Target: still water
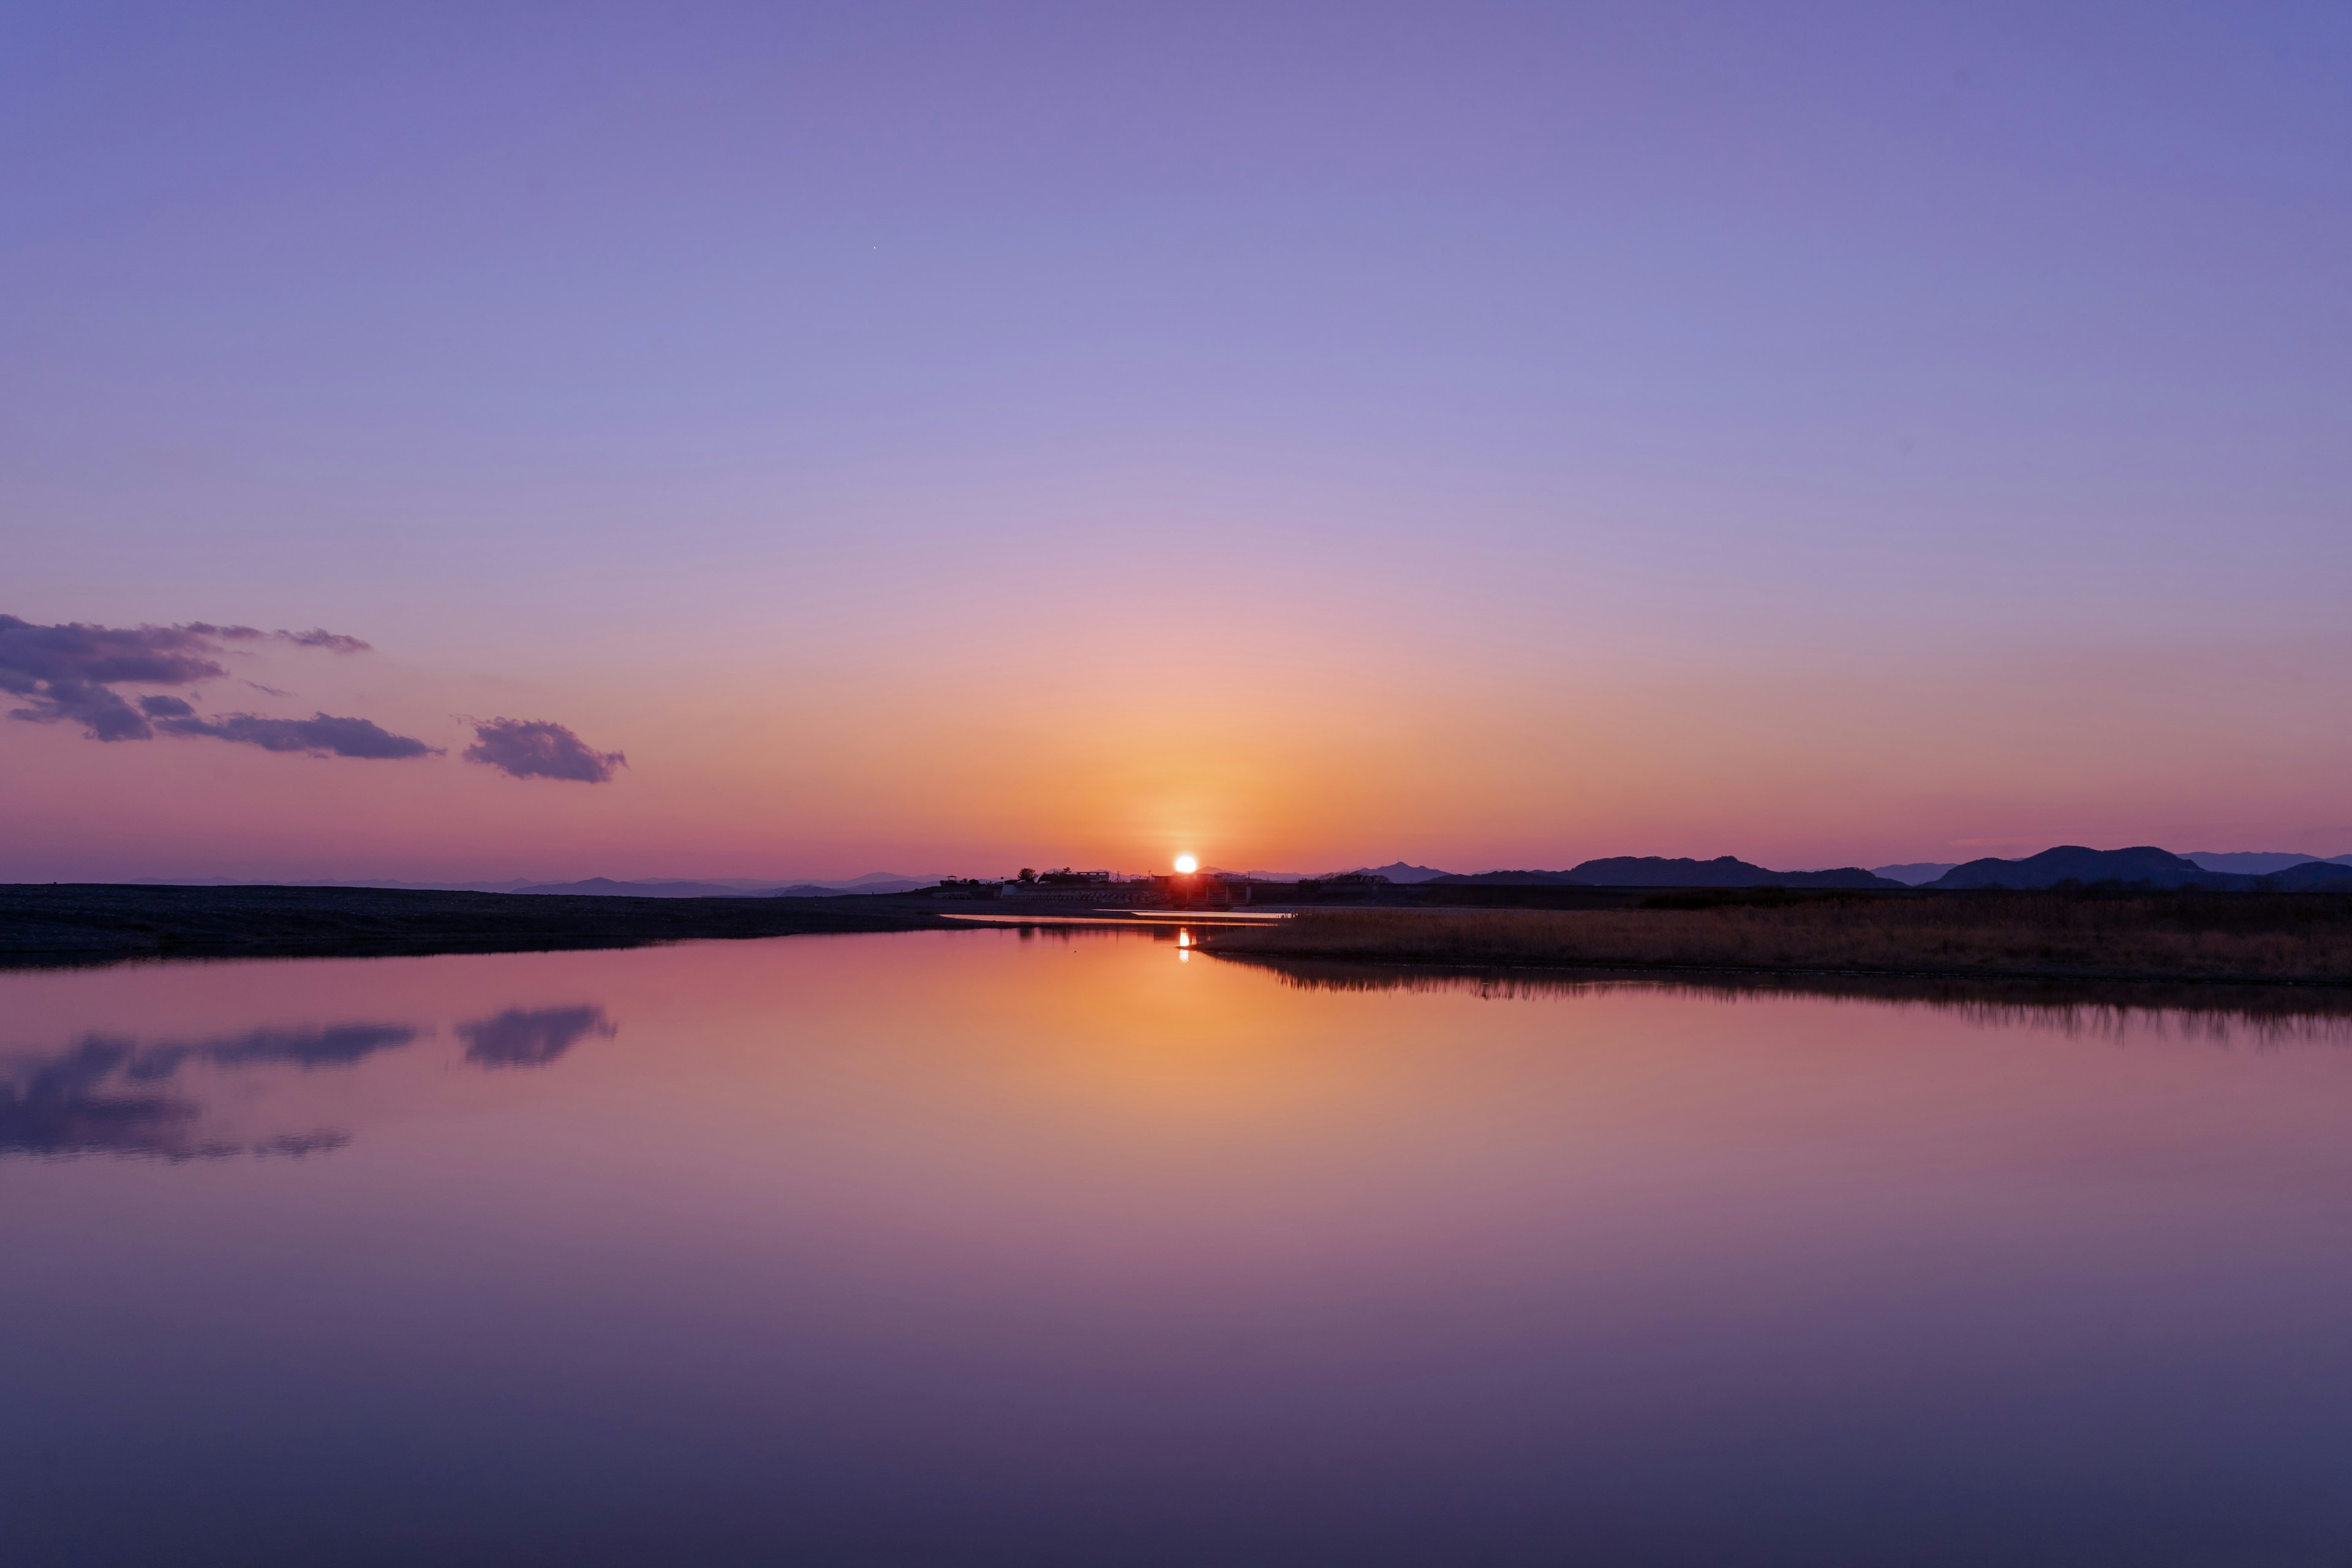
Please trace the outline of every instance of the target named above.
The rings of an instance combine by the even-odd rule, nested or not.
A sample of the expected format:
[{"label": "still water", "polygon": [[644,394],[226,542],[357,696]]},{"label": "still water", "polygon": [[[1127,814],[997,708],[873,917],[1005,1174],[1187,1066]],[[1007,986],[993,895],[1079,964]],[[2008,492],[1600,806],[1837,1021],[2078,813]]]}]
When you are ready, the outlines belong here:
[{"label": "still water", "polygon": [[2347,1563],[2352,1542],[2352,1037],[2340,1020],[1696,993],[1655,985],[1493,986],[1286,978],[1140,935],[989,931],[696,944],[613,952],[171,964],[0,975],[0,1559],[9,1563],[1602,1564]]}]

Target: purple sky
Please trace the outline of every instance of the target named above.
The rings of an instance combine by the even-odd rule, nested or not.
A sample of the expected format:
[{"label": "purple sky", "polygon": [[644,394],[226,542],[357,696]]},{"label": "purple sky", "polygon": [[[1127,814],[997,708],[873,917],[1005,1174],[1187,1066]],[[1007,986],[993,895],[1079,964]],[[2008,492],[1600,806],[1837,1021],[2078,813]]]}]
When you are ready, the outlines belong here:
[{"label": "purple sky", "polygon": [[[98,746],[67,727],[0,721],[0,875],[672,874],[1158,862],[1174,846],[1226,864],[1565,864],[1594,853],[1738,853],[1777,863],[1959,858],[2059,841],[2352,850],[2345,606],[2352,563],[2352,12],[2340,5],[268,7],[17,5],[0,14],[0,507],[10,614],[32,623],[322,625],[373,644],[373,660],[276,665],[285,701],[221,692],[205,712],[366,714],[440,760],[324,759],[173,740]],[[453,765],[480,721],[558,721],[629,765],[594,786]]]}]

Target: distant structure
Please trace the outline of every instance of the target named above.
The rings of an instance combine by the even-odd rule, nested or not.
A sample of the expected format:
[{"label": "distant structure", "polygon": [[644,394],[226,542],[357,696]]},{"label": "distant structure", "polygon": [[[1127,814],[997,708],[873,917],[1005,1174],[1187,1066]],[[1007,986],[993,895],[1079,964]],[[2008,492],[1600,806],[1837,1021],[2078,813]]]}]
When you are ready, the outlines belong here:
[{"label": "distant structure", "polygon": [[1156,875],[1150,879],[1155,901],[1172,909],[1217,910],[1254,903],[1256,889],[1263,884],[1244,875],[1209,870]]},{"label": "distant structure", "polygon": [[[1077,871],[1066,867],[1048,871],[1025,867],[1013,879],[945,878],[927,892],[934,900],[992,900],[1025,908],[1042,904],[1067,905],[1081,909],[1154,907],[1175,910],[1225,910],[1255,903],[1260,889],[1290,890],[1294,884],[1261,880],[1243,874],[1201,869],[1142,876],[1124,876],[1107,870]],[[1366,888],[1387,885],[1388,878],[1373,873],[1356,873],[1329,880],[1340,886]]]},{"label": "distant structure", "polygon": [[1040,872],[1025,868],[1018,879],[999,884],[998,897],[1029,902],[1045,901],[1096,908],[1137,905],[1148,900],[1153,889],[1150,879],[1124,878],[1107,870],[1078,872],[1066,868]]}]

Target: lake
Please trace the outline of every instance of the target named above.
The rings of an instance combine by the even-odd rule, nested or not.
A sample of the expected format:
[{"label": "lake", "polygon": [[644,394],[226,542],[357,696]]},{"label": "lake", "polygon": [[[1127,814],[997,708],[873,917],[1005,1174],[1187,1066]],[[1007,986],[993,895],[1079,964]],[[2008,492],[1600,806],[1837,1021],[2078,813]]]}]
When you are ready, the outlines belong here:
[{"label": "lake", "polygon": [[1188,952],[1173,933],[1063,929],[719,942],[615,952],[144,965],[0,975],[0,1560],[8,1563],[1578,1564],[2352,1563],[2352,1037],[2341,1018],[1724,992],[1648,984],[1539,985],[1293,976]]}]

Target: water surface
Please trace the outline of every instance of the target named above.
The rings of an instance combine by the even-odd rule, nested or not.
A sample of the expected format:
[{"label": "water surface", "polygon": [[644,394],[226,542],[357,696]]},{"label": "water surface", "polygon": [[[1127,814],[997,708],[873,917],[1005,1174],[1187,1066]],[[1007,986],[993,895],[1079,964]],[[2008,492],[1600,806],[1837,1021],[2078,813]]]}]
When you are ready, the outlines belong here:
[{"label": "water surface", "polygon": [[2352,1037],[2338,1018],[1588,985],[1538,986],[1280,973],[1183,952],[1171,933],[980,931],[564,953],[173,964],[0,975],[0,1510],[10,1564],[390,1563],[2345,1563],[2352,1561]]}]

